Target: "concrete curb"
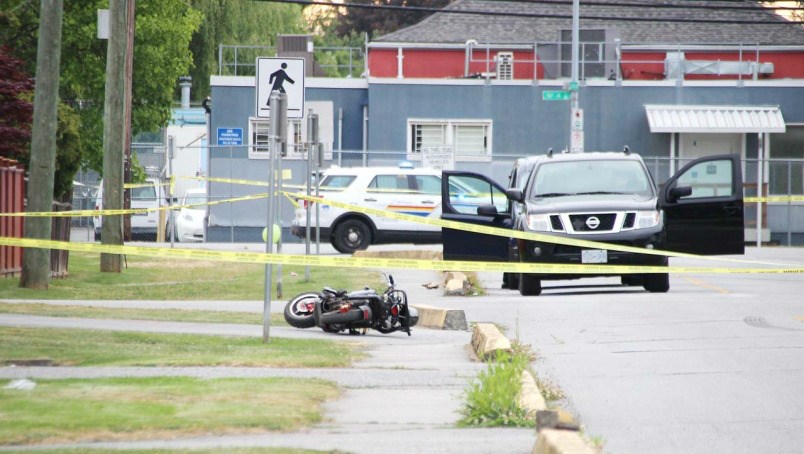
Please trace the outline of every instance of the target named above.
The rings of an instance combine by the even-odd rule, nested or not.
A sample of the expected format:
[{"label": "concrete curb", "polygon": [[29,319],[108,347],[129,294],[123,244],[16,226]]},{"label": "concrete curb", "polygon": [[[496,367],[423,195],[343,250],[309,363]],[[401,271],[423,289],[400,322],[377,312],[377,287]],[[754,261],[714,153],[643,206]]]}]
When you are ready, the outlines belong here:
[{"label": "concrete curb", "polygon": [[[537,420],[537,427],[539,434],[537,441],[532,450],[532,454],[596,454],[595,450],[588,445],[578,432],[578,426],[569,414],[560,410],[556,411],[546,411],[546,402],[538,388],[533,377],[529,371],[524,371],[521,378],[522,387],[519,399],[520,406],[527,411],[528,416]],[[475,325],[471,342],[476,355],[484,360],[492,358],[500,351],[511,352],[511,343],[500,331],[495,325],[488,323],[479,323]],[[540,427],[539,421],[546,423],[544,428]]]},{"label": "concrete curb", "polygon": [[499,330],[497,327],[489,323],[477,323],[474,328],[471,343],[474,350],[478,357],[484,361],[495,356],[499,352],[505,352],[510,353],[512,349],[510,342]]},{"label": "concrete curb", "polygon": [[586,443],[576,431],[561,430],[553,429],[545,429],[539,432],[538,440],[532,451],[532,454],[596,454],[595,450],[587,445]]},{"label": "concrete curb", "polygon": [[445,309],[424,305],[412,305],[419,313],[419,321],[417,325],[425,328],[429,328],[445,330],[467,330],[468,328],[464,311],[462,310]]},{"label": "concrete curb", "polygon": [[444,295],[451,296],[455,295],[462,296],[466,295],[470,288],[469,280],[465,273],[461,272],[453,272],[445,272],[444,279]]},{"label": "concrete curb", "polygon": [[529,371],[523,371],[521,381],[521,392],[519,398],[519,406],[525,410],[530,418],[536,418],[537,412],[545,410],[547,408],[545,399],[540,392],[533,376]]}]

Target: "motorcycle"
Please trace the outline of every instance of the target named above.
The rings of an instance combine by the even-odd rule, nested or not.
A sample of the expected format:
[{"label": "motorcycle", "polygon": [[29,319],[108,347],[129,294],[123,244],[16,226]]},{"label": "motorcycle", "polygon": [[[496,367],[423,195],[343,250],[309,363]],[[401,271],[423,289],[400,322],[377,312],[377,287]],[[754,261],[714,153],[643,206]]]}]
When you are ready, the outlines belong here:
[{"label": "motorcycle", "polygon": [[418,313],[415,308],[409,307],[406,293],[402,290],[396,289],[393,277],[388,275],[388,288],[381,294],[367,287],[362,290],[350,292],[325,287],[321,293],[307,292],[298,295],[289,300],[284,309],[284,317],[288,324],[297,328],[308,328],[317,326],[326,332],[339,333],[347,330],[351,334],[365,334],[370,328],[386,334],[401,330],[411,336],[410,328],[418,323]]}]

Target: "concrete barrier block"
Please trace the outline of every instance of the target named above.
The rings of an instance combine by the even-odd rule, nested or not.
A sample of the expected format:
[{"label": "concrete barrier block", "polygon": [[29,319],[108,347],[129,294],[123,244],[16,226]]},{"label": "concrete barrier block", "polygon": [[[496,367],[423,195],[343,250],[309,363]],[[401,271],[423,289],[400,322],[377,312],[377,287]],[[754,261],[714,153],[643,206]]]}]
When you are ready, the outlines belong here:
[{"label": "concrete barrier block", "polygon": [[512,349],[510,342],[493,324],[487,323],[479,323],[475,325],[471,342],[474,350],[479,358],[484,360],[497,354],[502,351],[510,353]]},{"label": "concrete barrier block", "polygon": [[553,429],[545,429],[538,433],[537,441],[532,451],[532,454],[596,454],[596,451],[588,445],[581,437],[578,432]]},{"label": "concrete barrier block", "polygon": [[519,398],[519,404],[527,413],[529,417],[536,417],[537,413],[538,412],[546,409],[546,402],[537,386],[534,378],[529,371],[523,371],[521,381],[521,385],[522,387]]},{"label": "concrete barrier block", "polygon": [[463,296],[467,294],[470,288],[469,281],[465,273],[459,272],[446,272],[444,280],[444,294],[448,296]]},{"label": "concrete barrier block", "polygon": [[419,321],[417,325],[422,327],[429,328],[447,330],[464,330],[468,329],[465,314],[463,310],[446,309],[423,305],[410,305],[419,311]]}]

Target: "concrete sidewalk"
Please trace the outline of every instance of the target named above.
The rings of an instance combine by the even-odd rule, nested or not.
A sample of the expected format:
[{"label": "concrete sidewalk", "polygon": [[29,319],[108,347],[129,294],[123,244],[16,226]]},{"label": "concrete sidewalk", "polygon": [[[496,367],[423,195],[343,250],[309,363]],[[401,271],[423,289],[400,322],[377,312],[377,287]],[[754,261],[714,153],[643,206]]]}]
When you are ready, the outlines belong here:
[{"label": "concrete sidewalk", "polygon": [[[24,378],[47,379],[84,377],[181,375],[203,377],[252,377],[256,376],[317,377],[333,380],[346,390],[342,397],[325,405],[325,422],[299,432],[196,437],[183,439],[85,443],[59,447],[130,449],[135,448],[209,448],[267,446],[346,451],[356,453],[530,453],[537,438],[533,429],[458,429],[455,425],[460,418],[464,388],[485,366],[473,360],[468,347],[471,335],[469,331],[448,331],[414,328],[410,337],[403,333],[383,335],[373,331],[364,336],[330,335],[316,328],[303,330],[284,327],[271,327],[271,336],[337,339],[366,345],[368,357],[348,369],[284,369],[228,367],[198,368],[0,367],[0,379]],[[214,324],[121,320],[117,321],[10,315],[0,315],[0,326],[41,326],[249,336],[261,336],[262,327],[253,325]],[[262,311],[262,302],[140,302],[60,301],[50,303],[159,308],[178,307],[217,310]],[[411,303],[437,304],[443,290],[426,290],[422,284],[440,279],[434,271],[406,271],[394,274],[398,287],[407,291]],[[272,311],[282,311],[285,302],[273,302]]]}]

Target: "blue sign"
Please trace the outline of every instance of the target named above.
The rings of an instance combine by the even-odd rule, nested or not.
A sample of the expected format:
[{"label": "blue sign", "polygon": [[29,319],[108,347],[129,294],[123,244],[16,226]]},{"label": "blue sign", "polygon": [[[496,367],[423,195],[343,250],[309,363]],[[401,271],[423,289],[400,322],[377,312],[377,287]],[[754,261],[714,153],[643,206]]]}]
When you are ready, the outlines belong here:
[{"label": "blue sign", "polygon": [[243,146],[243,128],[217,128],[217,144],[220,146]]}]

